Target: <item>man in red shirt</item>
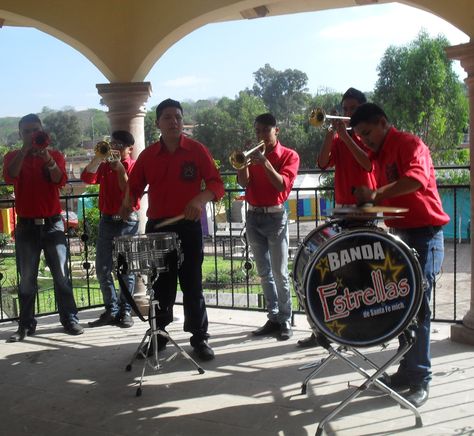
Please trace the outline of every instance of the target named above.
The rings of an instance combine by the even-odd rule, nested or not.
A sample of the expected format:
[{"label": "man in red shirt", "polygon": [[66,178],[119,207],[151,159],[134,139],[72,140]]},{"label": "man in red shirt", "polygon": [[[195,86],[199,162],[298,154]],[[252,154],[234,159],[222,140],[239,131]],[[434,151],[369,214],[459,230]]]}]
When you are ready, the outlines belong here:
[{"label": "man in red shirt", "polygon": [[133,296],[135,284],[135,274],[123,274],[121,284],[128,289],[122,289],[118,298],[112,274],[113,264],[113,241],[115,237],[126,235],[135,235],[138,230],[138,216],[136,212],[140,206],[137,200],[132,208],[133,212],[124,220],[119,214],[129,175],[136,161],[131,158],[134,142],[132,134],[127,131],[117,130],[111,134],[110,153],[102,154],[99,149],[91,161],[82,172],[81,179],[87,184],[99,184],[99,208],[101,215],[96,246],[96,271],[104,301],[105,310],[96,321],[89,322],[89,327],[97,327],[107,325],[117,325],[121,327],[132,327],[134,323],[131,314],[131,308],[125,296],[126,291]]},{"label": "man in red shirt", "polygon": [[442,226],[449,222],[449,216],[444,212],[436,184],[434,169],[429,149],[420,138],[409,133],[399,131],[392,126],[383,110],[375,104],[367,103],[358,107],[352,117],[350,124],[371,151],[369,155],[374,164],[377,186],[377,190],[363,185],[356,188],[354,194],[360,203],[373,203],[388,206],[408,208],[408,212],[401,218],[385,220],[386,225],[409,246],[416,250],[425,280],[421,306],[417,316],[417,326],[413,328],[416,335],[416,342],[402,358],[397,372],[381,380],[395,390],[409,391],[403,396],[417,408],[428,400],[431,377],[430,342],[430,323],[431,313],[429,304],[434,281],[441,268],[444,255],[444,243]]},{"label": "man in red shirt", "polygon": [[[33,113],[20,118],[19,131],[23,144],[21,149],[9,152],[5,155],[3,173],[5,181],[14,185],[16,203],[17,223],[15,235],[17,266],[20,278],[19,287],[20,317],[18,330],[9,338],[9,342],[22,341],[26,335],[34,335],[36,330],[35,309],[35,299],[38,289],[37,277],[41,251],[44,250],[45,259],[53,278],[55,295],[61,323],[68,334],[78,335],[83,333],[83,328],[79,323],[67,261],[67,248],[58,190],[66,183],[65,159],[59,151],[47,148],[47,143],[41,133],[43,129],[39,117]],[[34,140],[35,135],[38,139]]]},{"label": "man in red shirt", "polygon": [[254,331],[253,335],[266,335],[278,332],[280,340],[288,340],[292,335],[290,319],[292,311],[288,272],[288,245],[289,239],[288,218],[284,203],[289,195],[298,172],[300,159],[296,151],[283,146],[278,140],[277,136],[279,131],[275,117],[269,113],[258,115],[254,124],[257,140],[265,143],[264,151],[258,150],[250,156],[250,164],[237,172],[238,183],[246,190],[245,196],[248,206],[246,221],[246,234],[253,253],[264,294],[268,313],[268,320],[262,327]]},{"label": "man in red shirt", "polygon": [[[352,192],[355,186],[363,185],[375,188],[375,179],[372,170],[372,164],[367,155],[368,149],[352,129],[348,131],[346,123],[342,120],[335,119],[328,130],[321,150],[317,159],[317,164],[321,169],[334,168],[335,172],[334,186],[336,207],[354,206],[357,202]],[[367,101],[365,95],[360,91],[351,87],[342,96],[341,104],[344,117],[351,117],[359,105]],[[310,336],[297,342],[298,347],[318,346],[318,342],[313,332]]]},{"label": "man in red shirt", "polygon": [[[173,320],[173,306],[175,302],[178,276],[183,295],[184,317],[184,330],[192,334],[190,343],[198,357],[203,360],[210,360],[214,358],[214,353],[208,342],[208,320],[202,285],[203,240],[200,219],[203,208],[207,202],[219,200],[224,194],[224,186],[212,157],[205,146],[183,135],[183,112],[180,102],[170,99],[161,102],[156,109],[156,125],[161,133],[160,140],[141,152],[129,177],[128,185],[129,193],[124,200],[122,214],[128,213],[134,201],[141,196],[148,184],[148,203],[146,233],[154,233],[156,225],[167,219],[184,215],[184,219],[177,222],[160,228],[159,232],[175,232],[179,237],[183,259],[179,270],[176,257],[169,262],[169,271],[160,274],[153,286],[155,298],[159,303],[159,312],[156,316],[158,329],[164,329]],[[166,345],[166,338],[158,336],[158,349],[162,350]]]}]

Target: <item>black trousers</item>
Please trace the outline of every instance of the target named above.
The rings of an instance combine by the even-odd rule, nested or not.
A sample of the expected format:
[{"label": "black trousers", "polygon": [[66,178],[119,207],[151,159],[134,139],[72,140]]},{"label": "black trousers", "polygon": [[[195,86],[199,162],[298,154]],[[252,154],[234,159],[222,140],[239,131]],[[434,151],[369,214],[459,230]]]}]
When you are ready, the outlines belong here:
[{"label": "black trousers", "polygon": [[[201,225],[199,221],[183,220],[177,223],[160,228],[158,232],[175,232],[180,240],[182,260],[180,267],[178,267],[178,254],[175,250],[168,255],[168,271],[160,273],[153,285],[155,297],[159,304],[159,309],[157,315],[157,326],[163,330],[173,319],[173,308],[176,298],[178,277],[183,296],[184,320],[184,330],[192,334],[190,341],[191,345],[195,347],[200,341],[209,339],[208,328],[208,320],[202,285],[203,242]],[[146,233],[155,233],[154,226],[161,220],[149,220],[146,225]]]}]

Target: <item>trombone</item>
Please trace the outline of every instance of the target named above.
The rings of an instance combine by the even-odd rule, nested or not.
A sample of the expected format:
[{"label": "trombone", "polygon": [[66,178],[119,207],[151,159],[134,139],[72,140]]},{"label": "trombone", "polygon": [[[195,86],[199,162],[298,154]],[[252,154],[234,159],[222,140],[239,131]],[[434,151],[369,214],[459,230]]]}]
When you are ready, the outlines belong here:
[{"label": "trombone", "polygon": [[245,151],[241,151],[239,150],[233,151],[229,157],[229,161],[233,168],[237,170],[240,170],[244,168],[249,165],[250,161],[249,156],[261,148],[260,152],[264,153],[265,149],[265,144],[262,139],[256,146],[249,150]]},{"label": "trombone", "polygon": [[317,109],[313,109],[310,115],[309,122],[312,126],[316,127],[320,127],[325,123],[327,119],[331,119],[350,120],[350,117],[331,115],[327,115],[323,109],[321,108],[315,108]]},{"label": "trombone", "polygon": [[95,146],[95,155],[99,157],[108,162],[114,162],[119,161],[121,157],[120,152],[120,151],[112,149],[112,148],[109,142],[103,141],[99,141]]}]

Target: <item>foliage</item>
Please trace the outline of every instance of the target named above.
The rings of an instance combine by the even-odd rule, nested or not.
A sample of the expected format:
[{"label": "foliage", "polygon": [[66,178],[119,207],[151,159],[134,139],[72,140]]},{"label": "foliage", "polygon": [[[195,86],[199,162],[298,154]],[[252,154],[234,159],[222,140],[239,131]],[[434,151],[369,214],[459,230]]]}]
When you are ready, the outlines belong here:
[{"label": "foliage", "polygon": [[262,99],[268,109],[277,119],[283,126],[289,126],[294,115],[297,115],[303,112],[309,98],[308,90],[307,86],[308,80],[306,73],[295,69],[287,69],[283,71],[279,71],[273,68],[268,64],[254,72],[255,82],[252,90],[254,94]]},{"label": "foliage", "polygon": [[[459,145],[468,121],[468,104],[465,94],[465,87],[458,79],[452,68],[452,61],[448,59],[445,53],[445,49],[449,44],[448,40],[443,36],[432,38],[423,30],[415,40],[405,46],[399,47],[392,46],[387,49],[378,68],[379,78],[376,84],[374,95],[374,100],[382,106],[392,122],[397,128],[411,132],[421,137],[425,143],[429,145],[432,151],[443,151],[450,150]],[[440,153],[436,154],[440,160],[446,160]]]},{"label": "foliage", "polygon": [[266,111],[266,109],[261,99],[243,91],[239,95],[234,101],[228,98],[223,98],[213,107],[201,110],[196,113],[196,124],[193,131],[193,137],[200,142],[206,145],[215,159],[221,162],[223,170],[231,169],[228,158],[233,150],[245,148],[245,144],[252,142],[255,135],[253,129],[253,124],[254,120],[257,115]]},{"label": "foliage", "polygon": [[81,142],[81,137],[78,119],[74,112],[75,111],[59,111],[50,113],[43,117],[43,122],[45,130],[49,133],[53,146],[61,151],[71,147],[77,147]]},{"label": "foliage", "polygon": [[145,139],[145,146],[151,145],[156,142],[159,138],[159,134],[156,125],[156,116],[155,112],[156,110],[156,106],[154,106],[146,113],[144,121]]}]

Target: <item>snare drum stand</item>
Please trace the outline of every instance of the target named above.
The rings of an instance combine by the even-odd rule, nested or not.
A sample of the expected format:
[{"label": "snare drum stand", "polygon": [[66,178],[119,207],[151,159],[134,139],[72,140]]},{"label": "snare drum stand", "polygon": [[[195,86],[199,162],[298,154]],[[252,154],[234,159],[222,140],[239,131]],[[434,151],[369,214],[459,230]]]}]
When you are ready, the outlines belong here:
[{"label": "snare drum stand", "polygon": [[[157,336],[160,336],[170,341],[177,350],[167,361],[172,360],[179,353],[193,364],[201,375],[205,372],[203,368],[178,344],[173,339],[166,331],[157,327],[156,317],[159,306],[158,301],[154,299],[154,295],[153,284],[158,277],[158,273],[154,270],[153,274],[147,274],[147,293],[149,296],[149,305],[150,311],[149,315],[150,327],[143,337],[130,362],[126,367],[126,371],[131,371],[133,362],[140,356],[144,359],[139,385],[136,392],[136,396],[141,396],[142,392],[143,379],[145,374],[145,370],[147,365],[152,369],[156,371],[163,368],[159,361],[158,342]],[[150,347],[152,347],[153,353],[149,355]]]},{"label": "snare drum stand", "polygon": [[[414,331],[407,328],[401,335],[405,338],[403,344],[394,356],[381,366],[377,365],[366,356],[353,347],[343,345],[333,348],[327,338],[318,332],[316,336],[318,343],[328,351],[329,355],[318,362],[302,366],[300,370],[315,368],[303,381],[301,389],[301,394],[306,394],[308,382],[336,357],[341,359],[357,372],[366,378],[366,381],[359,386],[345,399],[327,415],[324,418],[319,424],[316,432],[316,436],[321,436],[325,425],[354,399],[369,388],[373,384],[384,393],[388,394],[392,399],[399,403],[401,407],[411,410],[416,417],[415,427],[422,427],[423,425],[420,413],[412,404],[396,392],[383,383],[379,379],[388,367],[399,362],[412,346],[416,339]],[[351,359],[343,354],[348,351],[351,352],[357,357],[376,370],[372,375],[352,361]]]}]

